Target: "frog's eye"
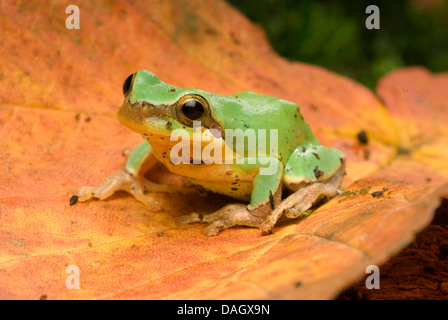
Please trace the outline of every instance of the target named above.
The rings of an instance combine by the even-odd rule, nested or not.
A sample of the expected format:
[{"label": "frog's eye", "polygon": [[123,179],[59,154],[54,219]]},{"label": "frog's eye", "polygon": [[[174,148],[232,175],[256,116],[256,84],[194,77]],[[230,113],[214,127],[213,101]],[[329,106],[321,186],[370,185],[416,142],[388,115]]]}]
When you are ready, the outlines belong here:
[{"label": "frog's eye", "polygon": [[135,74],[132,74],[128,76],[124,82],[122,89],[125,97],[130,89],[133,78]]},{"label": "frog's eye", "polygon": [[194,121],[204,121],[208,116],[210,112],[210,108],[208,103],[206,99],[199,95],[192,94],[188,94],[179,99],[176,105],[176,115],[180,122],[188,126],[192,126]]}]

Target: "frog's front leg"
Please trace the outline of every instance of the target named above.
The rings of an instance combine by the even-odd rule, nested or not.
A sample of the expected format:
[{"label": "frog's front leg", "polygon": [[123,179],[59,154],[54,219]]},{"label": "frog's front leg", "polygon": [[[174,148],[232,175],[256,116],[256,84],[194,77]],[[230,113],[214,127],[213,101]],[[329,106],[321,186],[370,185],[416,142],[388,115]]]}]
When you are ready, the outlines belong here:
[{"label": "frog's front leg", "polygon": [[83,202],[92,199],[98,199],[102,200],[107,198],[119,190],[127,191],[132,194],[135,198],[149,207],[151,207],[152,198],[146,195],[151,192],[177,192],[183,188],[178,186],[159,184],[154,183],[144,178],[144,173],[156,164],[158,160],[154,157],[150,144],[145,141],[134,150],[129,157],[125,167],[119,172],[106,177],[101,184],[95,187],[88,186],[79,188],[73,192],[74,194],[70,200],[71,205],[78,201]]},{"label": "frog's front leg", "polygon": [[176,221],[178,225],[199,222],[206,223],[210,223],[205,229],[205,233],[210,236],[217,234],[225,229],[238,225],[243,226],[255,227],[259,228],[265,220],[269,213],[280,203],[282,188],[281,182],[283,171],[283,165],[278,159],[267,157],[265,158],[243,158],[243,164],[235,164],[239,170],[243,170],[247,174],[251,174],[255,175],[251,196],[251,200],[249,205],[239,204],[230,204],[210,214],[193,213],[189,215],[181,217]]}]

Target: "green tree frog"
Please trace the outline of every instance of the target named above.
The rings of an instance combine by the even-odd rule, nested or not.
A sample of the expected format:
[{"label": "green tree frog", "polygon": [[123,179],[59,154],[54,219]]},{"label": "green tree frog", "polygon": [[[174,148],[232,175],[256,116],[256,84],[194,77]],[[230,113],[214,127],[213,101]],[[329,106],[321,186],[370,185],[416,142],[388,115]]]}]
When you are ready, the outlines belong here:
[{"label": "green tree frog", "polygon": [[145,178],[144,174],[159,161],[170,171],[187,178],[194,184],[213,192],[230,196],[242,202],[227,205],[213,213],[207,214],[194,213],[178,218],[177,223],[182,224],[200,222],[209,224],[205,229],[206,235],[215,235],[225,229],[236,225],[257,227],[265,234],[269,234],[280,217],[296,218],[301,216],[322,198],[335,196],[345,173],[345,157],[341,151],[321,145],[301,115],[297,104],[274,97],[250,92],[242,92],[232,95],[219,95],[196,89],[179,88],[163,82],[154,74],[146,70],[142,70],[127,77],[123,85],[124,102],[118,113],[118,121],[143,136],[145,140],[130,155],[122,171],[109,176],[98,186],[77,188],[70,202],[85,201],[92,198],[105,199],[118,190],[124,190],[132,194],[136,199],[150,207],[150,192],[179,192],[184,186],[157,184]]}]

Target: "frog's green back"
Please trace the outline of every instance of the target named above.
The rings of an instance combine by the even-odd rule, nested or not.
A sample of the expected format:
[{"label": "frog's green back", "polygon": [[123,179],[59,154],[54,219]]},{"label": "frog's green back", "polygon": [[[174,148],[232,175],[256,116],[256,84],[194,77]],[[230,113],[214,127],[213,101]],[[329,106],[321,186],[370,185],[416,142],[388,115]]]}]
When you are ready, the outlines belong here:
[{"label": "frog's green back", "polygon": [[[196,89],[179,88],[162,82],[157,76],[146,70],[141,70],[135,76],[132,93],[130,98],[132,103],[139,101],[149,101],[154,105],[173,105],[183,96],[187,94],[197,94],[202,96],[211,103],[211,115],[221,126],[225,130],[254,130],[258,135],[258,129],[266,129],[266,154],[271,154],[274,146],[270,145],[270,136],[271,130],[277,130],[278,142],[278,158],[285,164],[289,156],[296,146],[306,142],[319,144],[301,115],[297,105],[291,102],[274,97],[250,92],[242,92],[231,95],[219,95]],[[245,144],[245,150],[247,153],[247,145]]]},{"label": "frog's green back", "polygon": [[213,116],[225,129],[240,129],[245,130],[252,129],[256,131],[260,129],[266,129],[266,153],[271,154],[275,147],[270,144],[271,130],[277,130],[277,134],[278,142],[277,147],[278,157],[284,164],[296,146],[306,141],[309,142],[318,143],[306,122],[304,121],[296,104],[275,97],[249,92],[241,92],[237,94],[228,96],[214,95],[208,97],[213,105]]}]

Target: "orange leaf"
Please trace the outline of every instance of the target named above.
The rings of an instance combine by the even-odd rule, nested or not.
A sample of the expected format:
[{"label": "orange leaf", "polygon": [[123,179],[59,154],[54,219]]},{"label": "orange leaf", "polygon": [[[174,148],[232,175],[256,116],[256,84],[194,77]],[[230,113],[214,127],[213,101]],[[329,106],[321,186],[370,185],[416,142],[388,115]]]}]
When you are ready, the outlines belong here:
[{"label": "orange leaf", "polygon": [[[45,4],[35,0],[21,3],[1,2],[2,35],[0,87],[0,156],[3,165],[0,170],[0,297],[7,299],[57,299],[166,298],[170,299],[265,298],[331,298],[364,274],[367,265],[382,263],[409,243],[416,233],[429,223],[442,195],[448,193],[448,135],[446,123],[448,117],[447,74],[434,75],[422,68],[399,69],[380,81],[377,96],[359,84],[318,67],[285,60],[274,53],[261,30],[223,1],[145,1],[101,3],[96,1],[78,1],[81,14],[81,29],[68,31],[65,26],[65,6],[61,3]],[[122,100],[121,85],[127,75],[140,69],[149,69],[164,81],[180,87],[197,87],[212,92],[226,94],[249,90],[272,95],[298,103],[305,118],[324,144],[341,149],[347,156],[347,173],[343,185],[349,192],[331,200],[306,218],[279,223],[271,236],[261,236],[258,229],[232,228],[215,237],[206,237],[202,231],[203,225],[175,226],[174,218],[192,211],[210,212],[233,200],[219,196],[153,194],[155,206],[151,211],[128,195],[119,193],[107,201],[95,201],[69,206],[69,190],[74,187],[97,184],[106,176],[119,170],[125,162],[123,151],[142,140],[117,122],[115,114]],[[68,265],[76,265],[81,273],[79,290],[67,290]],[[151,173],[155,180],[176,181],[177,177],[156,167]],[[367,133],[368,145],[361,145],[355,136],[363,130]]]}]

